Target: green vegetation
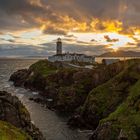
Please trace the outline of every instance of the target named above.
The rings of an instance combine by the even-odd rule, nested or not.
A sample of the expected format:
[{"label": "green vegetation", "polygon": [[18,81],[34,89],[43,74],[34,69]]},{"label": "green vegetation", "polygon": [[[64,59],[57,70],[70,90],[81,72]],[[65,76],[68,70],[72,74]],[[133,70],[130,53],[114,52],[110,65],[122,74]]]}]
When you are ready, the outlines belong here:
[{"label": "green vegetation", "polygon": [[140,133],[139,135],[140,129],[140,80],[129,90],[129,94],[126,100],[112,113],[105,119],[101,120],[101,122],[99,123],[112,122],[112,126],[110,127],[114,127],[114,132],[112,131],[113,133],[117,132],[116,130],[118,129],[122,129],[124,131],[128,138],[128,140],[139,139],[140,139]]},{"label": "green vegetation", "polygon": [[20,113],[20,114],[28,116],[30,116],[28,111],[25,107],[24,105],[18,105],[18,109]]},{"label": "green vegetation", "polygon": [[72,64],[78,65],[79,66],[84,66],[97,64],[94,62],[95,63],[85,62],[81,62],[73,60],[74,61],[69,62]]},{"label": "green vegetation", "polygon": [[74,88],[72,88],[74,83],[73,76],[77,71],[76,69],[69,67],[63,68],[63,65],[60,63],[59,62],[55,63],[48,62],[47,60],[41,60],[36,63],[32,65],[29,69],[32,72],[26,81],[27,84],[38,90],[46,90],[46,93],[52,93],[50,96],[55,99],[57,96],[56,92],[59,92],[58,96],[59,100],[57,104],[66,106],[65,105],[69,106],[70,109],[73,109],[70,104],[72,103],[72,105],[76,103],[76,107],[77,105],[77,103],[75,101],[75,94],[76,92]]},{"label": "green vegetation", "polygon": [[6,122],[2,121],[0,121],[0,140],[32,140],[30,136],[29,136],[25,133],[19,129],[18,129],[10,124]]},{"label": "green vegetation", "polygon": [[[107,82],[99,86],[91,91],[83,107],[82,106],[81,114],[86,117],[87,120],[91,119],[91,114],[92,116],[92,120],[90,120],[92,125],[92,121],[97,121],[97,117],[98,118],[100,130],[97,134],[101,133],[106,136],[107,140],[115,140],[119,137],[121,130],[123,134],[127,139],[128,140],[139,140],[140,138],[140,60],[130,60],[125,63],[125,67],[123,71],[113,78]],[[103,127],[105,123],[110,123],[111,125]],[[89,119],[88,115],[90,115]]]},{"label": "green vegetation", "polygon": [[31,66],[30,69],[32,71],[35,73],[41,74],[41,75],[45,77],[49,75],[50,74],[52,74],[56,72],[57,68],[54,64],[46,60],[41,60]]},{"label": "green vegetation", "polygon": [[[133,78],[131,74],[132,73],[130,68],[130,71],[128,67],[127,66],[123,71],[113,78],[107,82],[99,86],[91,91],[84,106],[87,110],[87,107],[89,112],[93,110],[95,111],[96,109],[96,113],[99,115],[101,115],[108,110],[108,112],[110,108],[111,109],[110,111],[122,101],[127,95],[127,90],[132,83],[131,84],[131,80],[134,80],[135,83],[135,75]],[[131,65],[129,67],[132,67],[132,63]]]},{"label": "green vegetation", "polygon": [[34,72],[29,74],[29,78],[31,83],[26,83],[31,87],[36,87],[34,88],[44,92],[42,94],[46,97],[52,98],[54,101],[53,107],[62,111],[72,112],[77,111],[76,118],[71,119],[71,124],[97,130],[100,131],[95,133],[100,135],[101,138],[103,138],[105,134],[107,140],[116,140],[120,135],[120,133],[129,140],[140,140],[140,59],[134,59],[134,60],[130,60],[118,62],[114,64],[107,66],[100,66],[94,70],[82,69],[77,69],[65,68],[59,63],[51,63],[46,60],[42,60],[36,63],[30,67],[29,71]]},{"label": "green vegetation", "polygon": [[78,106],[80,101],[81,102],[87,97],[85,96],[84,95],[85,92],[84,89],[76,88],[72,86],[69,87],[61,87],[59,90],[59,94],[58,99],[59,97],[58,102],[62,104],[64,104],[62,105],[66,107],[70,106],[68,107],[73,106]]}]

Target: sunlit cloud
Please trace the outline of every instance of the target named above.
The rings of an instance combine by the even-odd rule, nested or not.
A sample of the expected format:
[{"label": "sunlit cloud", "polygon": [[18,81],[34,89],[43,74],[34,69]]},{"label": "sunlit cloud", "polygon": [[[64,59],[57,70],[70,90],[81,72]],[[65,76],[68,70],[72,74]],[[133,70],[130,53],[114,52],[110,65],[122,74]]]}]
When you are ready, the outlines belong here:
[{"label": "sunlit cloud", "polygon": [[[140,45],[140,0],[134,0],[133,1],[127,0],[87,0],[62,0],[58,2],[58,0],[12,0],[12,4],[10,0],[0,0],[0,31],[0,44],[12,44],[16,46],[20,44],[29,47],[30,45],[35,46],[40,49],[43,43],[48,45],[42,47],[46,47],[46,49],[53,48],[50,52],[55,52],[55,43],[57,38],[61,36],[64,46],[69,46],[73,51],[82,52],[84,47],[84,52],[93,54],[94,52],[91,53],[91,51],[97,51],[101,53],[105,51],[114,50],[135,48],[137,49]],[[78,47],[79,51],[71,46]]]}]

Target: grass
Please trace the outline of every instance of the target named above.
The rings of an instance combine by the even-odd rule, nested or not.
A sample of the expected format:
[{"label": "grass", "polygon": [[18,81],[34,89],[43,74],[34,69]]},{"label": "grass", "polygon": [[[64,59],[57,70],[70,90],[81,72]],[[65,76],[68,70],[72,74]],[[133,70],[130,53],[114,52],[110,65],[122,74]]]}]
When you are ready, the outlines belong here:
[{"label": "grass", "polygon": [[2,121],[0,121],[0,140],[32,140],[30,136],[29,136],[19,129],[18,129],[10,124],[6,122]]},{"label": "grass", "polygon": [[128,136],[128,140],[132,140],[139,139],[140,137],[140,133],[139,135],[140,129],[140,80],[132,87],[131,88],[129,94],[126,100],[112,113],[106,118],[100,121],[100,124],[102,124],[106,122],[112,122],[112,126],[114,129],[114,130],[118,129],[122,129],[126,134]]},{"label": "grass", "polygon": [[30,116],[28,110],[24,107],[26,106],[20,105],[18,107],[20,114],[24,114],[25,115]]},{"label": "grass", "polygon": [[[128,140],[136,140],[140,139],[140,133],[139,135],[140,129],[140,69],[139,71],[140,60],[129,60],[124,62],[124,66],[122,72],[121,72],[110,80],[94,89],[90,92],[85,103],[83,104],[85,105],[81,107],[81,112],[83,113],[87,113],[86,118],[89,114],[91,115],[95,115],[100,116],[100,125],[106,122],[111,122],[112,124],[110,129],[112,134],[110,139],[114,140],[116,136],[118,136],[121,129],[123,130],[128,137]],[[79,98],[85,96],[81,93],[85,93],[84,92],[82,85],[89,85],[92,80],[89,78],[85,78],[84,80],[78,83],[78,86],[74,87],[74,89],[71,87],[65,87],[61,88],[60,92],[58,97],[60,102],[66,106],[75,102],[77,98],[76,99],[77,95]],[[50,74],[55,73],[58,69],[53,65],[47,61],[46,60],[42,60],[31,66],[31,69],[42,74],[43,76],[47,76]],[[111,74],[113,73],[108,73]]]},{"label": "grass", "polygon": [[[127,136],[128,140],[136,140],[140,139],[140,72],[139,68],[140,62],[139,64],[137,63],[133,64],[129,66],[131,67],[127,67],[127,69],[116,77],[104,84],[100,86],[93,90],[88,98],[87,102],[89,110],[96,110],[100,115],[104,112],[109,108],[111,108],[111,105],[114,106],[114,103],[120,98],[125,95],[125,98],[117,105],[115,110],[111,112],[108,116],[104,117],[100,120],[100,125],[102,125],[106,123],[107,122],[111,122],[110,131],[111,129],[111,135],[109,136],[109,140],[115,140],[118,136],[120,132],[120,130],[123,130],[123,133]],[[121,91],[122,87],[127,83],[127,80],[131,82],[127,86],[126,95],[125,92]],[[119,92],[123,92],[120,95]],[[120,89],[118,89],[118,84],[119,86]],[[114,83],[114,87],[112,86]],[[134,81],[135,78],[135,83]],[[96,104],[96,109],[95,107]]]},{"label": "grass", "polygon": [[38,73],[45,77],[49,75],[50,74],[52,74],[56,72],[57,71],[57,67],[50,62],[46,60],[41,60],[31,66],[30,69],[31,70],[35,73]]},{"label": "grass", "polygon": [[[121,72],[110,80],[94,89],[91,91],[87,99],[86,103],[89,107],[90,110],[94,110],[95,105],[98,107],[97,111],[99,115],[104,111],[110,107],[116,104],[122,100],[126,95],[127,97],[127,92],[128,88],[130,88],[133,83],[133,81],[129,81],[133,79],[135,84],[135,80],[138,80],[140,76],[140,74],[135,70],[132,69],[137,66],[137,61],[132,60],[132,62],[129,60],[126,64],[126,66],[122,72]],[[138,62],[140,62],[139,60]]]}]

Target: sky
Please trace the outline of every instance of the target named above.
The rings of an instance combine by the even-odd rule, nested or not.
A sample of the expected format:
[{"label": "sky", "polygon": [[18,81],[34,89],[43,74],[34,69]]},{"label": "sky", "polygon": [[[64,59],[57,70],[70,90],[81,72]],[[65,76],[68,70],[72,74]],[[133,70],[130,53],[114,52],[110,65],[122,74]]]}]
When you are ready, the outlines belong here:
[{"label": "sky", "polygon": [[132,50],[135,51],[140,51],[140,0],[0,0],[0,57],[7,56],[47,56],[55,54],[56,41],[58,37],[61,37],[63,44],[63,52],[71,52],[84,53],[88,55],[99,55],[106,52],[111,51],[125,50],[126,51]]}]

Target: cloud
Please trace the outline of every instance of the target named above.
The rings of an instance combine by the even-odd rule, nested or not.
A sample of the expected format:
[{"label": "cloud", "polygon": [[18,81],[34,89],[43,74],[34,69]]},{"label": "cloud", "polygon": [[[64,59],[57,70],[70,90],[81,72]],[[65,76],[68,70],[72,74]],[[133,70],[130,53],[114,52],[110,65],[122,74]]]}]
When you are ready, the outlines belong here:
[{"label": "cloud", "polygon": [[23,57],[32,56],[46,56],[46,58],[49,54],[49,53],[46,49],[45,47],[41,47],[28,45],[29,46],[25,45],[17,44],[18,45],[8,44],[0,44],[0,57],[11,56],[25,56]]},{"label": "cloud", "polygon": [[72,34],[68,34],[70,35],[65,35],[65,37],[70,38],[76,38],[74,39],[78,38]]},{"label": "cloud", "polygon": [[[112,49],[105,45],[93,45],[87,44],[89,45],[81,44],[76,44],[70,45],[72,44],[63,43],[63,52],[65,52],[76,53],[74,52],[79,53],[90,55],[96,55],[100,54],[99,55],[105,52],[111,51]],[[47,44],[42,44],[51,55],[56,53],[56,44],[54,43],[45,43]]]},{"label": "cloud", "polygon": [[74,38],[63,38],[63,42],[69,42],[70,43],[78,41]]},{"label": "cloud", "polygon": [[10,42],[11,43],[15,43],[15,40],[13,39],[6,39],[8,40],[4,40]]},{"label": "cloud", "polygon": [[105,52],[112,50],[107,47],[108,46],[102,45],[88,45],[88,46],[83,44],[82,46],[82,44],[76,45],[74,45],[64,44],[64,51],[66,52],[70,52],[75,53],[73,52],[80,53],[90,55],[94,55],[101,54]]},{"label": "cloud", "polygon": [[[46,56],[52,55],[56,53],[56,44],[52,43],[47,43],[40,46],[36,46],[16,44],[17,45],[9,44],[0,44],[0,57],[13,56],[20,56],[24,57],[33,56]],[[72,45],[64,43],[63,46],[63,50],[64,52],[68,52],[75,53],[73,52],[79,53],[83,53],[89,55],[96,55],[101,54],[108,51],[111,51],[111,49],[107,48],[108,47],[101,45],[103,46],[95,45],[88,46],[82,45]]]},{"label": "cloud", "polygon": [[94,39],[92,39],[91,42],[98,42]]},{"label": "cloud", "polygon": [[112,39],[107,35],[105,35],[104,38],[105,38],[107,42],[118,42],[120,40],[118,39]]},{"label": "cloud", "polygon": [[108,31],[115,31],[124,34],[134,34],[136,29],[137,31],[140,27],[140,1],[138,0],[100,0],[62,0],[58,2],[58,0],[11,0],[0,0],[0,30],[11,31],[20,30],[34,28],[38,28],[45,24],[46,27],[43,31],[48,34],[61,34],[66,36],[67,32],[74,31],[88,32],[90,31],[94,32],[95,30]]},{"label": "cloud", "polygon": [[55,27],[57,26],[48,26],[50,27],[46,27],[43,29],[43,33],[48,34],[62,35],[67,35],[67,30],[60,28]]},{"label": "cloud", "polygon": [[140,42],[140,39],[133,36],[131,36],[134,41],[136,42]]},{"label": "cloud", "polygon": [[132,46],[136,46],[138,44],[129,42],[128,41],[127,45]]}]

